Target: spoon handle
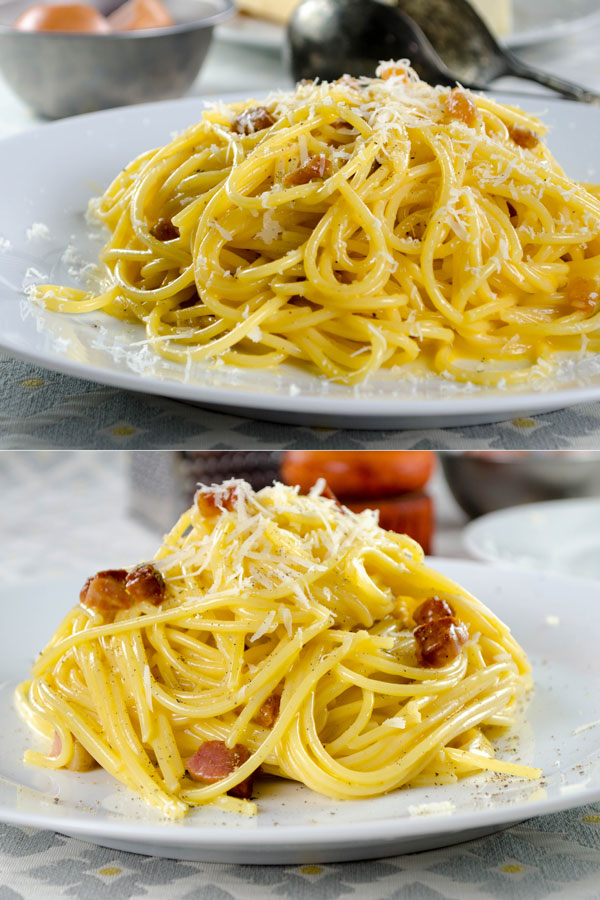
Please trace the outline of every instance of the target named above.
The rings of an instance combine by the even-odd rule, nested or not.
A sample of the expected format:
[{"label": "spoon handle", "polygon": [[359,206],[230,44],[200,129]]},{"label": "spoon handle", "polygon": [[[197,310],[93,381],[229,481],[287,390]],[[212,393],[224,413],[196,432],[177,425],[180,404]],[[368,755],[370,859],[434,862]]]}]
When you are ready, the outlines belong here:
[{"label": "spoon handle", "polygon": [[507,69],[506,74],[534,81],[557,92],[570,99],[589,103],[600,104],[600,94],[594,92],[554,75],[530,66],[508,51],[506,57]]}]

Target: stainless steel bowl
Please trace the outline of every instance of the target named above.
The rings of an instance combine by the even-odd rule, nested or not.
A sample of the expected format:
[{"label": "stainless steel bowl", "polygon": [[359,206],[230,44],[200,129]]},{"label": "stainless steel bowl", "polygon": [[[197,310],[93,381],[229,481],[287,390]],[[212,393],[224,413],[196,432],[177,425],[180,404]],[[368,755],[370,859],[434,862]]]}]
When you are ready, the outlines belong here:
[{"label": "stainless steel bowl", "polygon": [[5,79],[18,96],[37,113],[50,118],[57,118],[112,107],[181,96],[191,85],[201,68],[210,44],[214,26],[234,12],[234,0],[164,0],[176,24],[170,27],[105,34],[91,34],[67,32],[26,32],[13,29],[12,22],[35,0],[11,0],[0,4],[0,68]]},{"label": "stainless steel bowl", "polygon": [[456,453],[448,452],[441,455],[442,464],[450,490],[459,504],[471,518],[499,509],[519,504],[572,497],[600,496],[600,453],[569,451],[557,452],[533,451],[520,454],[505,451],[496,453]]}]

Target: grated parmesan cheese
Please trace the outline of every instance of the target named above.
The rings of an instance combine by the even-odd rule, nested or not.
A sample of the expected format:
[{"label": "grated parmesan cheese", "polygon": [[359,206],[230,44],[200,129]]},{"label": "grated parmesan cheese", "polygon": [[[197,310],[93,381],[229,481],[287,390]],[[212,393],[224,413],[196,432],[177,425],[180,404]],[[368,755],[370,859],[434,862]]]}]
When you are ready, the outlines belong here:
[{"label": "grated parmesan cheese", "polygon": [[263,221],[261,230],[257,233],[257,238],[267,244],[271,243],[279,238],[283,231],[283,228],[280,224],[277,218],[276,211],[271,209],[266,211],[263,216]]},{"label": "grated parmesan cheese", "polygon": [[298,139],[298,145],[300,156],[300,160],[302,166],[308,161],[309,157],[308,149],[307,144],[307,138],[305,134],[301,134]]},{"label": "grated parmesan cheese", "polygon": [[38,222],[34,222],[31,226],[26,229],[26,239],[30,242],[37,240],[41,240],[46,241],[50,240],[50,230],[46,224]]},{"label": "grated parmesan cheese", "polygon": [[600,720],[596,720],[580,726],[572,731],[572,735],[576,735],[582,732],[600,725]]},{"label": "grated parmesan cheese", "polygon": [[224,240],[229,241],[233,240],[233,235],[213,219],[209,223],[210,227],[214,228],[221,236]]},{"label": "grated parmesan cheese", "polygon": [[405,729],[407,724],[406,719],[402,717],[397,716],[388,718],[383,724],[387,726],[395,728],[401,730]]},{"label": "grated parmesan cheese", "polygon": [[23,287],[26,291],[29,287],[33,288],[35,284],[41,281],[48,281],[49,275],[40,271],[35,266],[29,266],[24,274]]},{"label": "grated parmesan cheese", "polygon": [[276,614],[275,610],[271,610],[267,615],[257,630],[248,640],[252,643],[261,638],[271,630],[275,619]]},{"label": "grated parmesan cheese", "polygon": [[440,801],[415,805],[411,805],[408,807],[409,815],[412,817],[428,815],[445,815],[453,813],[455,809],[454,803],[447,801]]},{"label": "grated parmesan cheese", "polygon": [[288,637],[292,638],[292,632],[293,624],[291,610],[286,606],[281,605],[280,608],[282,621],[286,630]]}]

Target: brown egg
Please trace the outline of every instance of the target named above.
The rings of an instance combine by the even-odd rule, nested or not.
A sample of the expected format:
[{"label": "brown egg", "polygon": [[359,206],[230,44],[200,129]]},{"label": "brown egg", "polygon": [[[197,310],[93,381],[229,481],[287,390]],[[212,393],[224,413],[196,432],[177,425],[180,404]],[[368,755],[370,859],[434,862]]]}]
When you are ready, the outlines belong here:
[{"label": "brown egg", "polygon": [[164,5],[160,0],[128,0],[109,16],[108,20],[112,29],[118,31],[166,27],[174,24],[174,20]]},{"label": "brown egg", "polygon": [[13,24],[16,29],[27,31],[51,31],[72,32],[107,33],[111,30],[106,18],[95,9],[84,4],[55,5],[35,4],[28,9],[17,18]]}]

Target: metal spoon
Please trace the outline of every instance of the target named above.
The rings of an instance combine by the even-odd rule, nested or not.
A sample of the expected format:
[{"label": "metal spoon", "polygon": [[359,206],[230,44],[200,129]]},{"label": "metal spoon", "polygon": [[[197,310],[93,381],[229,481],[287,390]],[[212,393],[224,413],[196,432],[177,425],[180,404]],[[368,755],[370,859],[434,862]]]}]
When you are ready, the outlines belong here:
[{"label": "metal spoon", "polygon": [[305,0],[297,9],[289,23],[287,47],[289,65],[296,80],[318,77],[327,80],[333,80],[344,74],[372,76],[379,60],[409,58],[420,77],[430,83],[453,85],[457,78],[443,63],[420,28],[401,10],[370,0]]},{"label": "metal spoon", "polygon": [[600,103],[600,95],[528,65],[498,43],[484,22],[467,0],[303,0],[295,10],[288,27],[288,50],[290,66],[295,78],[334,78],[346,73],[372,75],[379,59],[408,57],[424,80],[447,84],[459,81],[466,86],[479,88],[502,76],[510,75],[535,81],[570,98],[587,102]]},{"label": "metal spoon", "polygon": [[600,102],[600,95],[568,81],[528,65],[508,49],[500,45],[478,13],[467,0],[391,0],[394,6],[401,9],[420,26],[437,52],[459,80],[476,80],[486,84],[502,76],[513,76],[534,81],[572,99],[588,102]]}]

